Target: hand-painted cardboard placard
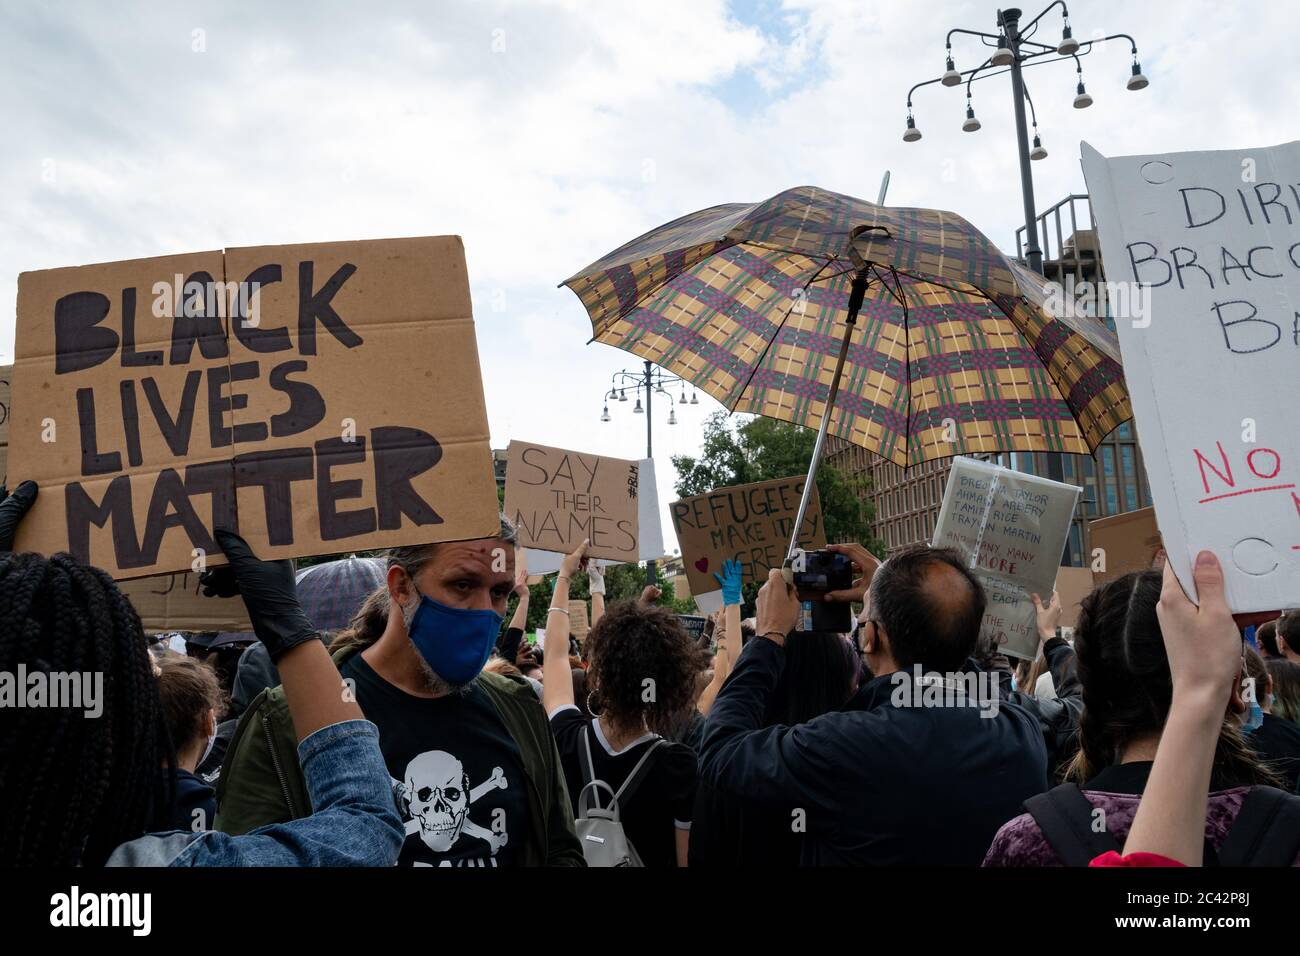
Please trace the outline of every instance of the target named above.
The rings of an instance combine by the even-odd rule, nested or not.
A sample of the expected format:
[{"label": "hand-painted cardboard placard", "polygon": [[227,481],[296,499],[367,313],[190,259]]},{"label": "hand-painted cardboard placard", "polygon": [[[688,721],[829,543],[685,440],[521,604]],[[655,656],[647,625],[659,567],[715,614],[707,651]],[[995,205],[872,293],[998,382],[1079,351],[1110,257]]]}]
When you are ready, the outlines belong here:
[{"label": "hand-painted cardboard placard", "polygon": [[1108,158],[1083,143],[1083,163],[1110,287],[1144,290],[1150,301],[1142,316],[1112,308],[1153,500],[1169,561],[1185,591],[1196,599],[1191,569],[1198,551],[1213,550],[1224,567],[1227,603],[1234,612],[1270,611],[1293,605],[1300,594],[1300,432],[1295,419],[1300,403],[1300,174],[1300,141],[1269,148],[1176,153]]},{"label": "hand-painted cardboard placard", "polygon": [[1090,521],[1088,529],[1094,579],[1096,584],[1106,583],[1132,571],[1141,571],[1153,568],[1158,556],[1164,553],[1164,545],[1156,522],[1154,508],[1149,507]]},{"label": "hand-painted cardboard placard", "polygon": [[0,484],[7,484],[7,466],[9,427],[11,403],[11,392],[12,366],[1,366],[0,371]]},{"label": "hand-painted cardboard placard", "polygon": [[38,481],[41,495],[19,530],[17,548],[47,553],[66,550],[122,579],[190,568],[199,552],[211,564],[223,561],[210,533],[214,526],[236,527],[260,558],[277,558],[496,535],[495,485],[463,248],[458,236],[235,249],[27,273],[20,276],[11,446],[12,474]]},{"label": "hand-painted cardboard placard", "polygon": [[570,600],[568,607],[570,614],[570,634],[580,640],[584,640],[590,629],[589,618],[586,603],[581,600]]},{"label": "hand-painted cardboard placard", "polygon": [[[1056,587],[1062,608],[1060,626],[1074,628],[1077,624],[1080,608],[1080,601],[1092,591],[1095,585],[1093,573],[1089,568],[1061,567],[1057,569]],[[1041,595],[1046,600],[1050,595]]]},{"label": "hand-painted cardboard placard", "polygon": [[987,603],[980,636],[997,642],[1005,654],[1022,658],[1034,658],[1038,643],[1036,610],[1029,595],[1036,593],[1049,600],[1056,581],[1080,488],[1008,469],[959,455],[953,461],[933,538],[933,546],[951,548],[960,553],[985,588]]},{"label": "hand-painted cardboard placard", "polygon": [[203,595],[197,574],[190,572],[176,572],[168,574],[120,582],[119,586],[139,613],[144,629],[148,633],[179,631],[214,631],[249,632],[253,629],[241,597],[225,598]]},{"label": "hand-painted cardboard placard", "polygon": [[[588,555],[620,562],[635,562],[641,558],[638,538],[642,463],[519,441],[509,442],[505,497],[506,513],[515,524],[520,544],[530,549],[570,554],[585,538],[590,540]],[[530,556],[529,567],[545,572],[545,563]]]},{"label": "hand-painted cardboard placard", "polygon": [[[806,476],[787,478],[717,489],[708,493],[676,501],[669,506],[691,594],[699,600],[720,589],[714,573],[720,573],[726,560],[739,560],[744,581],[765,581],[770,569],[781,566],[787,552]],[[814,486],[800,536],[800,546],[809,549],[825,547],[826,539],[819,499]]]}]

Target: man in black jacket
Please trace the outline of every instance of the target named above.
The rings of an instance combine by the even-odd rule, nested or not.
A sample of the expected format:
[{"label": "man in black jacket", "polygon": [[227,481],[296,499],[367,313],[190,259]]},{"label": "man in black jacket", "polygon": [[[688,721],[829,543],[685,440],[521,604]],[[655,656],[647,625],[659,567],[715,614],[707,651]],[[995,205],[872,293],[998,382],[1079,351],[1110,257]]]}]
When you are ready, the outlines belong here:
[{"label": "man in black jacket", "polygon": [[804,865],[979,864],[999,826],[1019,813],[1022,800],[1046,789],[1046,752],[1038,721],[1020,705],[999,699],[995,681],[970,663],[985,607],[984,591],[954,552],[920,547],[899,553],[881,566],[860,545],[831,546],[851,557],[861,574],[853,592],[836,592],[835,599],[867,599],[864,650],[874,677],[855,697],[853,710],[827,714],[801,725],[763,727],[764,711],[784,665],[784,641],[798,616],[799,600],[781,572],[774,570],[759,595],[757,631],[708,714],[702,750],[702,778],[720,791],[754,796],[792,806],[791,828],[806,835],[802,857]]}]

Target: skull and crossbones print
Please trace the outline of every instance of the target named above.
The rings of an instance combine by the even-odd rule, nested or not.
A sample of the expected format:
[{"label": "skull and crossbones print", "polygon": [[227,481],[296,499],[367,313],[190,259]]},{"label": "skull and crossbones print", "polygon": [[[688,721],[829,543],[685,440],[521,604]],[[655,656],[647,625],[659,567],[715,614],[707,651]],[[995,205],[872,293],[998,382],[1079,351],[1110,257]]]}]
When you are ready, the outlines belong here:
[{"label": "skull and crossbones print", "polygon": [[424,844],[435,853],[447,853],[463,834],[483,840],[494,856],[507,842],[509,834],[480,826],[469,819],[470,806],[491,790],[509,788],[503,768],[495,767],[490,777],[473,788],[461,761],[450,753],[435,750],[419,754],[408,763],[403,781],[392,780],[395,796],[406,820],[406,834],[410,835],[418,833]]}]

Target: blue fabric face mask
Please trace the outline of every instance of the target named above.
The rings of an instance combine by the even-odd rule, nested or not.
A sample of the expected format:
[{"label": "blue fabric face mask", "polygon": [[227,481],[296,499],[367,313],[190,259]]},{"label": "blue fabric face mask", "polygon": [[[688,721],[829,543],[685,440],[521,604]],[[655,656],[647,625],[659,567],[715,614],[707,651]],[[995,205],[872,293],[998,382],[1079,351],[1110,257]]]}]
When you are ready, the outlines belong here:
[{"label": "blue fabric face mask", "polygon": [[478,676],[491,654],[504,618],[493,609],[465,609],[449,607],[421,594],[412,581],[412,587],[419,599],[412,613],[404,613],[409,637],[430,668],[448,683],[458,686],[467,684]]}]

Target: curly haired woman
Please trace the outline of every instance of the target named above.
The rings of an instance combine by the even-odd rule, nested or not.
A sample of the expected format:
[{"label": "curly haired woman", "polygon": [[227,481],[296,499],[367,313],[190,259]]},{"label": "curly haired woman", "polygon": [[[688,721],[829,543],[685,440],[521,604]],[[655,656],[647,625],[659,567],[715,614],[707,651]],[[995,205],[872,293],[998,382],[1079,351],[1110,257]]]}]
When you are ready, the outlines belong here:
[{"label": "curly haired woman", "polygon": [[[577,707],[569,668],[545,668],[543,700],[557,742],[569,792],[576,816],[581,793],[590,779],[604,781],[615,793],[625,834],[646,867],[686,866],[690,823],[698,775],[696,755],[689,747],[665,739],[684,713],[694,705],[696,679],[706,662],[677,618],[667,609],[638,600],[613,603],[589,632],[585,644],[589,663],[586,680],[591,721]],[[546,626],[545,660],[564,660],[569,641],[568,592],[570,578],[585,567],[587,542],[565,558],[557,579]]]}]

